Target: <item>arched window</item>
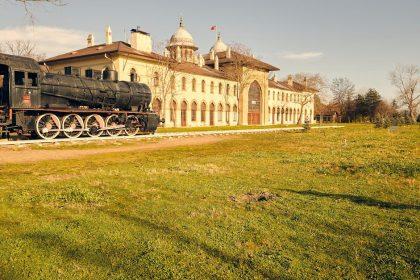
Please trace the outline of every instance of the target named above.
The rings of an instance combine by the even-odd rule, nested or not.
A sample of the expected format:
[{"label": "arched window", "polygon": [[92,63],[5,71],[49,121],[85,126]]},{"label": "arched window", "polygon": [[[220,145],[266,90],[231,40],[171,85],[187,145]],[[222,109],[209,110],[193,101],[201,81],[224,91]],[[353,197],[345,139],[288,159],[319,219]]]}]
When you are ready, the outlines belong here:
[{"label": "arched window", "polygon": [[154,86],[157,87],[159,86],[159,76],[158,72],[156,72],[154,73],[153,82]]},{"label": "arched window", "polygon": [[194,101],[191,106],[191,121],[195,122],[197,119],[196,114],[197,116],[197,103]]},{"label": "arched window", "polygon": [[157,113],[159,115],[161,115],[162,111],[161,113],[162,107],[162,103],[160,99],[156,98],[155,98],[152,104],[153,111]]},{"label": "arched window", "polygon": [[281,97],[282,95],[281,100],[282,101],[284,101],[284,93],[283,91]]},{"label": "arched window", "polygon": [[170,84],[171,90],[174,91],[176,90],[175,78],[174,74],[172,77],[171,75]]},{"label": "arched window", "polygon": [[214,92],[214,83],[215,82],[211,81],[210,86],[210,93],[213,94]]},{"label": "arched window", "polygon": [[174,99],[171,103],[170,110],[170,121],[174,123],[175,125],[176,116],[177,104],[175,100]]},{"label": "arched window", "polygon": [[195,92],[196,92],[196,80],[197,79],[193,78],[192,83],[192,91]]},{"label": "arched window", "polygon": [[280,113],[280,108],[277,108],[277,122],[280,122],[280,117],[281,111]]},{"label": "arched window", "polygon": [[182,90],[185,91],[186,91],[186,78],[184,77],[182,77]]},{"label": "arched window", "polygon": [[203,102],[201,105],[201,122],[205,122],[206,120],[206,104]]},{"label": "arched window", "polygon": [[226,95],[229,95],[230,93],[230,86],[228,83],[226,86]]},{"label": "arched window", "polygon": [[237,96],[237,85],[234,85],[234,96]]},{"label": "arched window", "polygon": [[290,101],[289,100],[289,95],[290,94],[286,93],[286,102]]},{"label": "arched window", "polygon": [[280,96],[278,91],[277,94],[277,100],[280,100]]},{"label": "arched window", "polygon": [[219,87],[218,91],[219,89],[219,94],[222,94],[222,88],[223,90],[222,85],[222,83],[219,83]]},{"label": "arched window", "polygon": [[235,104],[233,107],[233,121],[237,121],[237,110],[238,112],[237,107]]},{"label": "arched window", "polygon": [[226,106],[226,123],[229,124],[230,122],[230,106],[228,103]]},{"label": "arched window", "polygon": [[288,119],[288,108],[286,108],[285,111],[285,120],[287,123]]},{"label": "arched window", "polygon": [[222,104],[219,104],[218,109],[218,122],[222,122],[223,118],[223,108]]},{"label": "arched window", "polygon": [[202,93],[205,93],[206,84],[205,80],[202,80],[201,85],[201,89]]},{"label": "arched window", "polygon": [[138,80],[137,74],[135,69],[133,67],[130,71],[130,81],[133,82],[137,82]]}]

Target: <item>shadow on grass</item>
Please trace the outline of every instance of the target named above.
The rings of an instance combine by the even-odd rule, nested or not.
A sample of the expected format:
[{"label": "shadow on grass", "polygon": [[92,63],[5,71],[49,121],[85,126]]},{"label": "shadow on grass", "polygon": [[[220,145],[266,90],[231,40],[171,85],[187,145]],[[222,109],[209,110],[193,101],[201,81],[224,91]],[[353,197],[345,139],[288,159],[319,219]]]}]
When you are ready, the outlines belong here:
[{"label": "shadow on grass", "polygon": [[269,270],[265,270],[261,268],[258,264],[254,264],[251,260],[245,259],[227,254],[219,249],[212,247],[197,239],[197,238],[184,236],[184,234],[165,225],[157,224],[145,219],[138,217],[130,216],[126,214],[106,211],[107,215],[113,216],[119,219],[123,219],[138,225],[143,226],[155,232],[159,232],[168,236],[172,240],[183,243],[183,244],[196,247],[203,250],[209,255],[213,257],[218,259],[223,262],[234,266],[239,269],[242,265],[266,278],[271,279],[278,279],[282,276]]},{"label": "shadow on grass", "polygon": [[374,206],[387,209],[410,210],[420,210],[420,206],[416,205],[403,204],[390,202],[382,201],[367,197],[354,195],[344,194],[340,194],[326,193],[310,190],[299,191],[295,190],[285,189],[286,192],[309,196],[324,197],[335,199],[342,199],[350,201],[359,204],[369,206]]}]

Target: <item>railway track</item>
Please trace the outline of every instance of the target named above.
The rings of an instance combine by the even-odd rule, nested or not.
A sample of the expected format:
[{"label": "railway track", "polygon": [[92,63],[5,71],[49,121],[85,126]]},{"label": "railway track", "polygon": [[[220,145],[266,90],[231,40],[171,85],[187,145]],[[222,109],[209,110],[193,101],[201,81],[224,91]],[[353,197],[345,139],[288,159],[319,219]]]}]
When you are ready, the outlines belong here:
[{"label": "railway track", "polygon": [[[118,136],[114,137],[110,136],[95,138],[87,137],[71,139],[67,138],[59,138],[47,140],[42,139],[38,140],[23,140],[9,141],[5,140],[0,142],[0,147],[13,146],[31,145],[50,144],[65,143],[94,142],[99,142],[121,140],[130,140],[155,139],[177,137],[188,137],[208,135],[227,135],[250,134],[269,133],[283,131],[296,131],[303,130],[303,127],[287,127],[283,128],[252,129],[234,130],[199,131],[185,132],[179,132],[159,133],[148,135],[126,136]],[[345,126],[314,126],[310,128],[313,129],[341,128]]]}]

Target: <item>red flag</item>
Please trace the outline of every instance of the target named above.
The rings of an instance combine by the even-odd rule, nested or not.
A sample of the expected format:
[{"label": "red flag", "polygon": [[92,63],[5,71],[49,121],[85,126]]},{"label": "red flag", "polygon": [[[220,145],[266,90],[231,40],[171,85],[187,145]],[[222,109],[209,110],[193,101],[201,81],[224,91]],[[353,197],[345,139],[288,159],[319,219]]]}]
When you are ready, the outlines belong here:
[{"label": "red flag", "polygon": [[217,27],[215,26],[211,26],[211,31],[215,31]]}]

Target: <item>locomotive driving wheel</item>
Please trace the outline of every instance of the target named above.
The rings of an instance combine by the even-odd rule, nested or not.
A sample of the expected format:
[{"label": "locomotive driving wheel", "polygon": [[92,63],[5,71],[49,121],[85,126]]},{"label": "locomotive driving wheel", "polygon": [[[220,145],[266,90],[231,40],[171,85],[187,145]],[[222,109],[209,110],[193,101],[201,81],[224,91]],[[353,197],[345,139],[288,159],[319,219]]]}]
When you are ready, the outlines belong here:
[{"label": "locomotive driving wheel", "polygon": [[35,128],[36,135],[43,139],[47,140],[56,138],[60,133],[61,125],[60,120],[56,115],[49,113],[36,117]]},{"label": "locomotive driving wheel", "polygon": [[104,119],[99,115],[97,114],[92,114],[94,115],[89,115],[85,120],[85,127],[87,131],[87,135],[94,138],[100,137],[103,134],[105,125]]},{"label": "locomotive driving wheel", "polygon": [[83,134],[84,130],[84,123],[82,117],[76,114],[69,114],[64,117],[62,121],[63,134],[68,138],[77,138],[81,136]]},{"label": "locomotive driving wheel", "polygon": [[119,118],[118,116],[114,114],[107,117],[105,122],[106,124],[107,129],[106,131],[109,136],[117,136],[121,134],[122,132],[122,128],[120,124]]},{"label": "locomotive driving wheel", "polygon": [[139,125],[139,120],[136,116],[132,115],[131,115],[127,117],[127,121],[126,122],[124,132],[125,130],[126,135],[131,136],[135,136],[139,131],[140,130]]}]

